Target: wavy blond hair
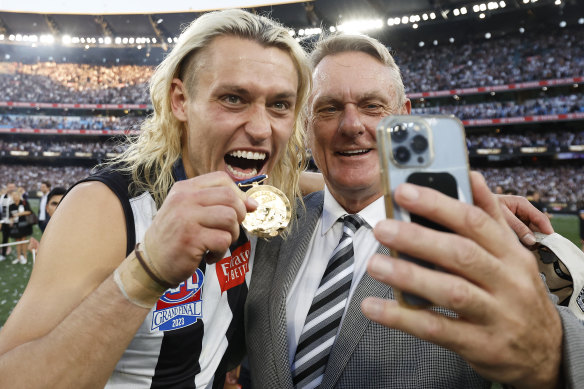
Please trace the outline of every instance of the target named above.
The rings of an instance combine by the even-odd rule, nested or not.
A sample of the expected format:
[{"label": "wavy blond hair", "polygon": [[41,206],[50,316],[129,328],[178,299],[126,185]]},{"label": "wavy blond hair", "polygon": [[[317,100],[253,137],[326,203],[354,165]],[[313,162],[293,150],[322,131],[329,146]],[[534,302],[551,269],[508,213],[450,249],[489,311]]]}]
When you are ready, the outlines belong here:
[{"label": "wavy blond hair", "polygon": [[307,160],[304,144],[305,104],[309,96],[312,82],[311,73],[306,54],[300,46],[290,35],[287,29],[271,19],[235,9],[207,13],[192,22],[182,33],[176,45],[155,70],[150,82],[150,94],[154,112],[142,124],[139,136],[130,142],[126,151],[108,164],[131,175],[133,180],[131,192],[149,191],[160,207],[174,182],[172,171],[173,165],[181,156],[181,143],[182,123],[176,119],[172,111],[170,94],[172,80],[186,73],[194,80],[185,80],[185,84],[196,87],[196,72],[190,71],[197,68],[198,54],[208,46],[217,36],[232,36],[250,40],[266,47],[275,47],[285,51],[290,55],[298,74],[298,86],[295,110],[295,121],[292,135],[283,154],[269,175],[269,183],[279,188],[290,198],[294,209],[295,199],[301,198],[299,187],[300,172],[306,168]]}]

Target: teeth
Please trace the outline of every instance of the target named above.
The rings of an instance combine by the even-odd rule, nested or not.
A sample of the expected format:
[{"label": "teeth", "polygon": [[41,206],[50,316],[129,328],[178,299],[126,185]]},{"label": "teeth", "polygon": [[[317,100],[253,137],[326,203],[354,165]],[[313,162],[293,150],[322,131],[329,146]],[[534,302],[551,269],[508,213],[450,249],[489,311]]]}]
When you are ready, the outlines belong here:
[{"label": "teeth", "polygon": [[368,151],[368,149],[362,149],[360,150],[352,150],[342,152],[345,154],[359,154],[364,153]]},{"label": "teeth", "polygon": [[244,151],[240,150],[236,150],[229,153],[230,156],[240,158],[244,158],[254,160],[265,160],[266,158],[266,154],[261,152]]},{"label": "teeth", "polygon": [[249,173],[244,173],[240,171],[236,170],[230,165],[226,165],[229,172],[234,176],[239,179],[246,179],[254,177],[257,175],[257,169],[253,168]]}]

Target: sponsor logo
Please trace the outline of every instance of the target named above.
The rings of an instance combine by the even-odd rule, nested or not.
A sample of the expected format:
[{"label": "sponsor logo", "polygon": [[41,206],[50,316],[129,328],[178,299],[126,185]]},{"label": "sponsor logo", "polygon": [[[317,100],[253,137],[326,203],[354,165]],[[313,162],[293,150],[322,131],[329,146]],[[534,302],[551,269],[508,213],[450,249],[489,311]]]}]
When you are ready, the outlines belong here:
[{"label": "sponsor logo", "polygon": [[186,327],[195,323],[202,317],[202,310],[201,289],[204,279],[204,273],[198,268],[195,273],[190,278],[183,282],[176,288],[167,290],[157,303],[156,308],[152,315],[151,331],[168,331]]},{"label": "sponsor logo", "polygon": [[217,277],[221,288],[221,293],[245,282],[245,276],[249,269],[249,259],[251,247],[250,242],[248,241],[234,250],[230,256],[223,259],[216,264]]}]

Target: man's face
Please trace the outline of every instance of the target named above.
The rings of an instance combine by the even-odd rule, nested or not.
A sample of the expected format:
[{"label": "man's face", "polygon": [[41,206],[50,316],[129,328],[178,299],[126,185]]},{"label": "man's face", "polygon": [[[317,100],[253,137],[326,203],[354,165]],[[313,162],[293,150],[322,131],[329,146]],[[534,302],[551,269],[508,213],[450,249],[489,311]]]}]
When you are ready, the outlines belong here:
[{"label": "man's face", "polygon": [[46,184],[42,183],[41,182],[40,189],[43,194],[45,194],[49,192],[49,189]]},{"label": "man's face", "polygon": [[297,71],[291,58],[285,51],[272,47],[266,48],[252,41],[228,36],[216,38],[201,54],[192,98],[187,97],[182,82],[175,80],[173,87],[173,112],[179,120],[186,122],[182,140],[183,161],[188,178],[216,171],[225,171],[235,182],[269,172],[283,151],[293,131],[298,82]]},{"label": "man's face", "polygon": [[47,203],[46,206],[46,211],[50,218],[51,217],[52,217],[58,206],[60,202],[63,197],[63,195],[53,195]]},{"label": "man's face", "polygon": [[410,110],[409,100],[403,107],[396,108],[393,83],[389,69],[369,55],[359,52],[346,52],[325,57],[318,65],[313,74],[314,88],[310,103],[309,143],[316,163],[322,173],[329,189],[335,198],[348,211],[357,212],[382,195],[375,133],[378,122],[385,116],[396,113],[409,114]]}]

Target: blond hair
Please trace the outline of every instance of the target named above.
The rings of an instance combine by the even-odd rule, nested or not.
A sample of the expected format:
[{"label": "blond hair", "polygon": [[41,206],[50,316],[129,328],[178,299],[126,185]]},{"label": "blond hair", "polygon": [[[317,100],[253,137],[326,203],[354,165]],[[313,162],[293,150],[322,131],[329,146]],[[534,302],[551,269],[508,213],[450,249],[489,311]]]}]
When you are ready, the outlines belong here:
[{"label": "blond hair", "polygon": [[301,170],[305,168],[307,161],[304,145],[305,128],[304,130],[305,113],[303,108],[309,96],[312,82],[310,69],[305,52],[284,27],[270,19],[241,10],[234,9],[208,13],[193,21],[182,33],[173,49],[157,67],[150,81],[150,90],[153,112],[142,124],[140,134],[119,157],[109,162],[118,169],[130,173],[133,180],[131,192],[149,191],[160,207],[174,182],[173,165],[181,156],[181,140],[182,124],[172,113],[170,92],[172,80],[181,76],[185,71],[182,67],[187,67],[189,78],[193,78],[191,85],[196,86],[196,72],[190,71],[197,66],[198,54],[212,43],[214,38],[221,36],[232,36],[250,40],[266,47],[277,47],[290,55],[298,74],[298,85],[294,129],[284,153],[269,174],[269,183],[281,189],[290,199],[301,198],[298,182]]}]

